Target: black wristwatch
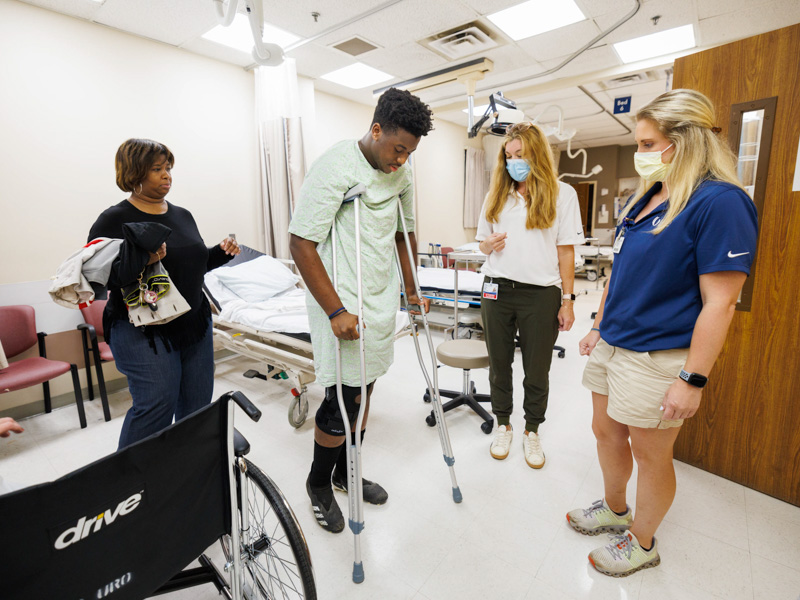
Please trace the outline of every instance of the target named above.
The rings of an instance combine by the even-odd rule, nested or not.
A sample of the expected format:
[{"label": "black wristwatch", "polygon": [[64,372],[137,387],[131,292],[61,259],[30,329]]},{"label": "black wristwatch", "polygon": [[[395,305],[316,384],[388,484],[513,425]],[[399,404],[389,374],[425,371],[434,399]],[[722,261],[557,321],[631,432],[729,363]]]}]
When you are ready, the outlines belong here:
[{"label": "black wristwatch", "polygon": [[708,380],[706,376],[700,374],[694,373],[689,373],[682,369],[681,369],[679,377],[690,385],[699,388],[703,388],[707,384]]}]

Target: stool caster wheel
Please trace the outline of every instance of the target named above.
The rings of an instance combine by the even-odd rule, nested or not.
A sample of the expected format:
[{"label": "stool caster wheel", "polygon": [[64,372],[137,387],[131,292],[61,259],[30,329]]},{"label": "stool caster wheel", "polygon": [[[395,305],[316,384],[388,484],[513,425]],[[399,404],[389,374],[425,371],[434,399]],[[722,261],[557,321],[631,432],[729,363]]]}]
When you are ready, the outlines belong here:
[{"label": "stool caster wheel", "polygon": [[425,421],[429,427],[435,427],[436,425],[436,420],[434,415],[432,411],[431,414],[426,417]]},{"label": "stool caster wheel", "polygon": [[427,391],[423,396],[423,401],[427,403],[430,403],[431,401],[431,397],[429,393]]},{"label": "stool caster wheel", "polygon": [[565,358],[565,351],[563,350],[558,352],[558,357],[561,358]]},{"label": "stool caster wheel", "polygon": [[481,424],[481,429],[486,435],[490,434],[493,428],[493,422],[490,422],[486,421]]}]

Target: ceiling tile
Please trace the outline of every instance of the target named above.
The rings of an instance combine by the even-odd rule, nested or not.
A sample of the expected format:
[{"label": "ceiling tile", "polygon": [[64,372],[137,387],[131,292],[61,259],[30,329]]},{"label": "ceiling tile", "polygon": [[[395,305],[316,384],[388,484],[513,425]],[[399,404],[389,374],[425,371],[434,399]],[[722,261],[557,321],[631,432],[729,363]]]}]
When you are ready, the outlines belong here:
[{"label": "ceiling tile", "polygon": [[90,20],[101,11],[102,6],[93,2],[88,2],[85,0],[20,0],[24,3],[41,7],[56,12],[88,20]]},{"label": "ceiling tile", "polygon": [[298,74],[315,79],[334,70],[345,67],[356,62],[356,58],[346,54],[346,53],[312,42],[295,49],[286,54],[295,59]]},{"label": "ceiling tile", "polygon": [[599,34],[600,30],[592,20],[585,20],[580,22],[570,25],[526,39],[518,41],[517,45],[535,59],[540,62],[555,58],[576,51],[590,40]]},{"label": "ceiling tile", "polygon": [[211,58],[243,67],[250,65],[254,62],[249,54],[200,38],[195,38],[181,45],[181,48]]},{"label": "ceiling tile", "polygon": [[697,4],[698,18],[702,20],[707,18],[730,13],[737,13],[741,11],[745,11],[758,5],[768,2],[770,0],[699,0]]},{"label": "ceiling tile", "polygon": [[699,25],[699,42],[704,46],[716,45],[760,34],[796,23],[800,21],[800,2],[795,0],[789,1],[782,0],[757,6],[735,13],[730,13],[702,20]]},{"label": "ceiling tile", "polygon": [[177,46],[213,28],[218,22],[211,2],[198,3],[194,0],[174,0],[167,2],[160,0],[139,0],[132,2],[121,0],[106,0],[93,20],[98,23],[141,36]]},{"label": "ceiling tile", "polygon": [[448,61],[444,58],[415,42],[408,42],[399,46],[377,49],[358,56],[357,59],[373,67],[389,73],[402,80],[421,76],[448,66]]},{"label": "ceiling tile", "polygon": [[[696,0],[654,0],[643,4],[637,13],[629,20],[603,38],[602,43],[611,44],[662,31],[684,25],[698,23],[697,15]],[[602,31],[607,30],[629,12],[629,7],[596,18],[595,21]],[[651,19],[656,16],[660,18],[655,26]]]},{"label": "ceiling tile", "polygon": [[[558,78],[564,78],[583,74],[587,74],[614,66],[622,64],[616,53],[609,46],[605,45],[587,50],[560,69],[553,74]],[[564,56],[544,62],[546,69],[553,68],[565,60],[568,56]]]}]

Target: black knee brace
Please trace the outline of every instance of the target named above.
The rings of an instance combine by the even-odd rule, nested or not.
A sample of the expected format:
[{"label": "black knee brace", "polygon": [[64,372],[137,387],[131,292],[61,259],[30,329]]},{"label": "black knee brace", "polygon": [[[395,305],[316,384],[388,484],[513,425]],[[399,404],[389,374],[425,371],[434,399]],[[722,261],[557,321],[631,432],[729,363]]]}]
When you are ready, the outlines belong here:
[{"label": "black knee brace", "polygon": [[[318,428],[329,435],[345,435],[345,429],[336,392],[336,385],[326,388],[325,397],[316,414],[315,421]],[[355,387],[342,385],[342,391],[346,410],[351,427],[354,425],[360,408],[360,403],[355,402],[361,393],[361,386]],[[367,385],[368,398],[371,393],[374,382]]]}]

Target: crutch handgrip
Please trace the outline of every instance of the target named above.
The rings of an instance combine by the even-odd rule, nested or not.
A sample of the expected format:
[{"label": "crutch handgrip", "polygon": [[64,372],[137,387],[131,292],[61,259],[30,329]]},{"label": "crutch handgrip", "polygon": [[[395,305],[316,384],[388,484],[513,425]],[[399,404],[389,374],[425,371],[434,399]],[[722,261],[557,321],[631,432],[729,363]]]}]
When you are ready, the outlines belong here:
[{"label": "crutch handgrip", "polygon": [[366,193],[366,188],[363,183],[359,183],[351,188],[345,193],[343,203],[347,203],[353,201],[360,196]]}]

